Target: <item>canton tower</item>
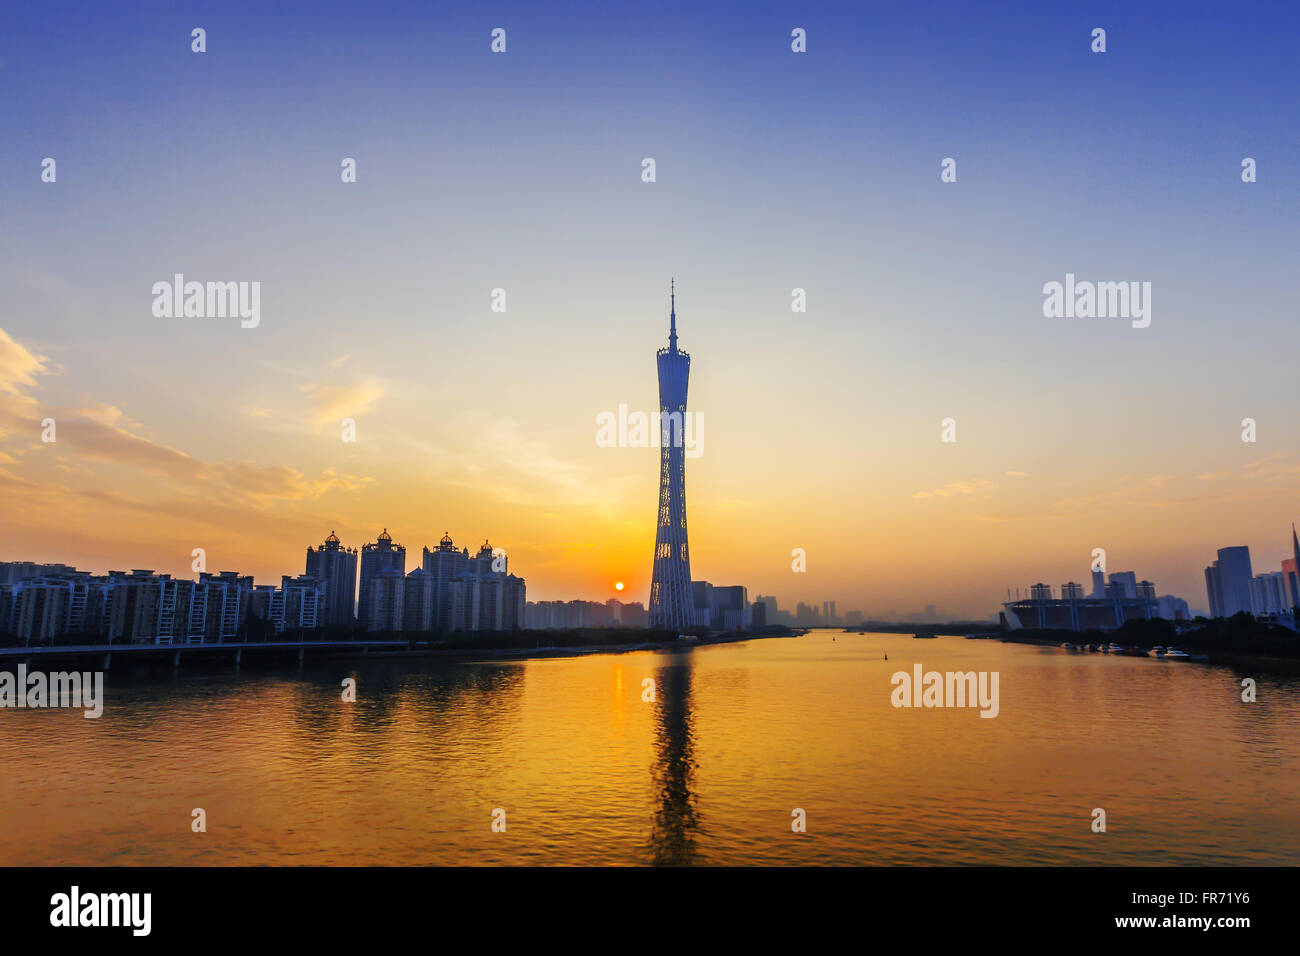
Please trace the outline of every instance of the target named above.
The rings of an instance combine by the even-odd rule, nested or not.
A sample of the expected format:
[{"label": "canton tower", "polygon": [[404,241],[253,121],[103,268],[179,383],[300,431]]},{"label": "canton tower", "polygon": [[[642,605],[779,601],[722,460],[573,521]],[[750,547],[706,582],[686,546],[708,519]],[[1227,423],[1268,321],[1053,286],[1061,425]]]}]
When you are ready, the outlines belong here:
[{"label": "canton tower", "polygon": [[686,519],[684,435],[690,360],[689,355],[678,348],[675,313],[675,282],[670,288],[670,331],[668,348],[657,351],[661,432],[660,481],[656,537],[649,608],[650,626],[682,630],[692,625],[692,594]]}]

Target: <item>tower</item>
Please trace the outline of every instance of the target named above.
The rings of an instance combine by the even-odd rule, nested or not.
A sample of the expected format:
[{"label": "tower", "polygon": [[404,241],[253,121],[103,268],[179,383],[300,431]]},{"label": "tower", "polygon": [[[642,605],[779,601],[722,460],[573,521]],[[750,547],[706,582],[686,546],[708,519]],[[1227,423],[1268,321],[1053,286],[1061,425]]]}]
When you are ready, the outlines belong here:
[{"label": "tower", "polygon": [[657,513],[657,525],[649,608],[649,626],[681,630],[693,624],[691,580],[687,531],[685,488],[685,421],[690,363],[690,355],[678,349],[675,319],[675,281],[670,288],[670,331],[668,348],[657,351],[660,415],[660,488]]}]

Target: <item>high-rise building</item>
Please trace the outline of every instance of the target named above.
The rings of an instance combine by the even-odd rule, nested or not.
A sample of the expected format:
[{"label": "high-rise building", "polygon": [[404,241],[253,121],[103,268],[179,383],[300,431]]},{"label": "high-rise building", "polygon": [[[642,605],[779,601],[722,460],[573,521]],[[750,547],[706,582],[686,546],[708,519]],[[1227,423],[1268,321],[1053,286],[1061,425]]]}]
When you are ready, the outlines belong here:
[{"label": "high-rise building", "polygon": [[357,583],[357,550],[342,547],[339,539],[332,530],[319,549],[307,548],[305,573],[323,583],[324,589],[324,602],[318,619],[322,626],[347,627],[353,623]]},{"label": "high-rise building", "polygon": [[377,634],[403,631],[404,625],[405,572],[397,567],[389,566],[375,571],[370,575],[365,625],[369,634]]},{"label": "high-rise building", "polygon": [[648,613],[642,602],[633,602],[622,605],[621,614],[621,624],[625,627],[645,628],[648,624]]},{"label": "high-rise building", "polygon": [[524,580],[509,573],[505,552],[494,550],[486,540],[477,555],[468,559],[465,571],[453,578],[451,584],[450,629],[465,631],[493,630],[497,631],[522,629],[525,624],[526,590]]},{"label": "high-rise building", "polygon": [[[696,626],[707,627],[711,626],[713,614],[713,585],[705,581],[694,581],[691,585],[691,624]],[[652,627],[654,620],[652,607],[651,612]]]},{"label": "high-rise building", "polygon": [[1137,581],[1135,572],[1116,572],[1109,575],[1109,580],[1112,585],[1116,585],[1122,588],[1122,597],[1131,599],[1138,597],[1137,588]]},{"label": "high-rise building", "polygon": [[436,618],[435,591],[435,580],[433,572],[418,567],[407,574],[405,582],[404,609],[404,622],[403,629],[408,632],[422,633],[434,630]]},{"label": "high-rise building", "polygon": [[685,422],[691,356],[678,348],[675,320],[675,285],[670,292],[670,324],[669,347],[657,352],[661,435],[660,486],[657,513],[657,525],[649,608],[651,627],[683,629],[695,623],[689,558],[685,488]]},{"label": "high-rise building", "polygon": [[1260,573],[1251,580],[1252,613],[1260,616],[1282,612],[1294,606],[1290,603],[1283,571]]},{"label": "high-rise building", "polygon": [[[358,620],[369,629],[371,616],[370,603],[372,592],[372,582],[381,571],[396,570],[404,578],[406,554],[405,548],[393,542],[391,536],[385,528],[374,543],[368,543],[362,546],[360,566],[360,584],[358,604]],[[401,630],[400,616],[396,628],[384,628],[388,630]]]},{"label": "high-rise building", "polygon": [[282,576],[280,589],[271,596],[270,617],[276,633],[287,631],[298,632],[315,629],[321,624],[321,614],[327,602],[327,585],[324,580],[308,573],[297,577]]},{"label": "high-rise building", "polygon": [[[1293,608],[1300,609],[1300,539],[1297,535],[1295,524],[1293,522],[1293,556],[1290,562],[1291,566],[1289,570],[1290,577],[1287,579]],[[1283,565],[1283,572],[1287,574],[1286,561]]]},{"label": "high-rise building", "polygon": [[[732,631],[749,623],[750,606],[746,587],[737,585],[731,586],[711,586],[710,599],[710,626]],[[830,602],[830,614],[834,616],[834,602]]]},{"label": "high-rise building", "polygon": [[[751,618],[752,626],[756,631],[761,630],[767,626],[767,607],[765,601],[756,601],[751,606]],[[859,612],[849,612],[850,616]]]},{"label": "high-rise building", "polygon": [[1207,596],[1210,607],[1210,615],[1213,619],[1222,616],[1222,599],[1218,563],[1216,560],[1204,569]]},{"label": "high-rise building", "polygon": [[469,560],[468,550],[457,550],[448,533],[444,533],[436,550],[423,549],[422,568],[433,575],[434,601],[434,627],[440,630],[449,630],[452,626],[452,582],[468,570]]},{"label": "high-rise building", "polygon": [[25,561],[16,561],[12,562],[0,562],[0,585],[13,585],[25,579],[53,575],[69,575],[77,573],[71,566],[60,564],[43,564]]},{"label": "high-rise building", "polygon": [[1157,612],[1155,616],[1169,620],[1191,620],[1191,615],[1189,607],[1186,601],[1171,595],[1165,595],[1160,597],[1157,603]]},{"label": "high-rise building", "polygon": [[1250,613],[1252,609],[1251,582],[1253,576],[1248,546],[1236,546],[1217,550],[1218,558],[1206,571],[1207,592],[1211,606],[1211,615],[1217,617],[1229,617],[1240,612]]},{"label": "high-rise building", "polygon": [[1300,574],[1298,570],[1300,563],[1295,559],[1285,559],[1282,563],[1282,572],[1287,589],[1287,593],[1290,604],[1293,608],[1300,607]]},{"label": "high-rise building", "polygon": [[[189,610],[188,641],[202,643],[219,643],[236,640],[245,624],[253,586],[253,576],[241,576],[236,572],[224,571],[217,574],[201,571],[199,580],[195,585]],[[133,572],[133,574],[151,574],[151,572]]]}]

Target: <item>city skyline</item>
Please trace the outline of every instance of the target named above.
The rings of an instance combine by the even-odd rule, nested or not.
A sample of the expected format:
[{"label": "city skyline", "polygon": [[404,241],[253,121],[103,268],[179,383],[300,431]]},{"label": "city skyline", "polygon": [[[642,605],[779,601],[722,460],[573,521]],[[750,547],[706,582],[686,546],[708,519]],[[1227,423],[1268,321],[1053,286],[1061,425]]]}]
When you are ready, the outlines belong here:
[{"label": "city skyline", "polygon": [[[1113,587],[1121,598],[1143,598],[1165,618],[1227,617],[1242,610],[1257,615],[1289,614],[1300,602],[1300,537],[1291,525],[1292,553],[1272,569],[1264,558],[1256,570],[1248,546],[1230,546],[1217,549],[1218,559],[1204,569],[1204,591],[1188,596],[1161,591],[1149,578],[1132,571],[1104,571],[1093,561],[1090,586],[1080,583],[1076,574],[1058,586],[1039,575],[1035,584],[1006,589],[1006,601],[996,605],[1005,609],[1041,600],[1109,599]],[[394,542],[386,526],[373,540],[352,548],[331,530],[319,547],[307,546],[304,571],[274,575],[285,583],[311,577],[330,584],[321,592],[321,626],[350,623],[353,618],[363,625],[371,618],[366,605],[372,579],[390,568],[400,576],[407,575],[406,548]],[[916,622],[973,621],[997,617],[996,611],[978,615],[953,614],[929,602],[920,610],[850,608],[839,614],[835,598],[809,602],[737,584],[748,596],[741,598],[745,608],[762,601],[768,602],[767,620],[773,623],[796,624],[853,625],[868,621]],[[482,564],[505,576],[508,554],[485,539],[473,559],[469,547],[456,548],[449,532],[444,532],[435,548],[423,547],[423,557],[410,573],[427,573],[445,610],[429,622],[431,627],[447,629],[455,626],[449,618],[448,587],[459,571]],[[611,594],[598,599],[571,595],[560,597],[531,595],[527,605],[589,604],[599,606],[643,607],[650,616],[650,602],[619,600],[632,595],[616,585]],[[0,557],[0,567],[25,565],[100,577],[138,573],[139,565],[130,563],[102,569],[86,569],[62,562]],[[257,576],[230,568],[208,572],[205,553],[191,567],[197,578],[165,571],[161,574],[186,582],[219,577],[246,580],[251,588]],[[710,605],[695,589],[717,587],[705,579],[692,579],[686,620],[671,624],[649,625],[684,628],[701,623],[690,609]],[[344,574],[352,585],[343,593],[336,584]],[[520,600],[525,582],[519,578]],[[158,569],[150,568],[140,573],[154,574]],[[1209,611],[1199,605],[1204,596]],[[1221,580],[1219,564],[1226,561]],[[375,561],[367,571],[367,558]]]}]

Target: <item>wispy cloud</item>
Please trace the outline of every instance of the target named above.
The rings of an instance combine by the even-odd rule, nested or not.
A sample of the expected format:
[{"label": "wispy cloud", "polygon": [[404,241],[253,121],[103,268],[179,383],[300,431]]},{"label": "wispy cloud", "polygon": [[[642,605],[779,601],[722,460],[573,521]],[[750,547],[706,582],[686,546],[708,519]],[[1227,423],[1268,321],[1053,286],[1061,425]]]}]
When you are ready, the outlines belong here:
[{"label": "wispy cloud", "polygon": [[384,394],[384,389],[370,382],[350,385],[315,384],[302,386],[300,390],[307,394],[311,403],[312,418],[318,426],[329,424],[337,425],[343,418],[354,417],[367,413]]},{"label": "wispy cloud", "polygon": [[913,499],[947,498],[968,495],[992,490],[998,487],[995,482],[985,479],[975,479],[975,480],[951,482],[931,491],[919,491],[913,494]]}]

